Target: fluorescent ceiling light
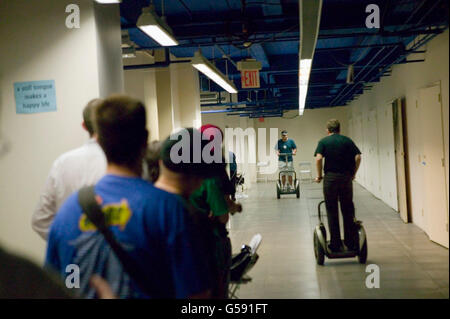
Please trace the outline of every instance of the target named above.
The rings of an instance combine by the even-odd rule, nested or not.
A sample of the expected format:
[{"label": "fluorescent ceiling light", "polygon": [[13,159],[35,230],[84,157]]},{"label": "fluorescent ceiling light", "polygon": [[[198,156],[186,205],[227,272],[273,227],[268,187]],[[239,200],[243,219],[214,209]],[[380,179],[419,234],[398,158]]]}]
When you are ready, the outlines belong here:
[{"label": "fluorescent ceiling light", "polygon": [[136,58],[136,52],[134,47],[127,47],[122,49],[122,57],[125,58]]},{"label": "fluorescent ceiling light", "polygon": [[142,13],[139,18],[137,22],[137,27],[153,39],[162,46],[175,46],[179,44],[177,40],[174,37],[170,27],[166,24],[164,20],[159,17],[156,13],[153,5],[142,8]]},{"label": "fluorescent ceiling light", "polygon": [[299,75],[299,115],[303,115],[305,107],[309,80],[311,71],[312,61],[314,54],[320,27],[320,23],[322,7],[322,0],[299,0],[300,22],[300,30]]},{"label": "fluorescent ceiling light", "polygon": [[98,3],[105,4],[110,4],[121,3],[121,0],[94,0]]},{"label": "fluorescent ceiling light", "polygon": [[228,92],[231,93],[238,93],[238,92],[234,84],[219,70],[209,61],[202,55],[200,51],[197,51],[194,56],[191,62],[192,66],[204,74]]},{"label": "fluorescent ceiling light", "polygon": [[312,63],[312,59],[302,59],[301,61],[300,59],[299,81],[299,114],[302,116],[305,108],[306,98],[308,90],[308,86],[311,69]]}]

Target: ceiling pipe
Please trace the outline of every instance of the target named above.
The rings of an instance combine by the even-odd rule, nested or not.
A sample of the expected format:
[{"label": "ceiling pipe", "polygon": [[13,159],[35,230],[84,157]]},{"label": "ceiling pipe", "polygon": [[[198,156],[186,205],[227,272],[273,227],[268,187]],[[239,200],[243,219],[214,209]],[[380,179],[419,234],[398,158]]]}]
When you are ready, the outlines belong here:
[{"label": "ceiling pipe", "polygon": [[[399,64],[404,59],[412,52],[413,52],[428,42],[440,33],[435,33],[433,34],[431,33],[426,36],[418,41],[413,47],[406,51],[398,57],[391,63],[382,68],[373,76],[369,79],[369,83],[378,78],[384,75],[384,74],[392,65]],[[350,88],[350,90],[338,99],[337,102],[342,101],[350,93],[362,83],[358,81],[354,86]],[[424,4],[422,3],[414,12],[407,21],[408,23],[412,17],[420,8]],[[392,53],[392,49],[388,54],[384,56],[382,60],[383,60]],[[426,12],[429,14],[433,10],[435,6]],[[418,60],[413,60],[410,62],[422,62],[424,61]],[[373,69],[367,73],[364,78],[371,73]]]},{"label": "ceiling pipe", "polygon": [[[399,63],[404,59],[412,52],[413,52],[442,32],[442,29],[436,29],[434,30],[423,30],[426,31],[438,31],[436,32],[432,32],[428,33],[425,37],[418,41],[413,47],[408,50],[405,50],[403,54],[398,57],[391,63],[390,63],[384,67],[380,68],[379,72],[378,72],[368,80],[369,83],[380,77],[385,75],[385,73],[391,66]],[[422,7],[426,1],[422,1],[415,9],[404,24],[407,24]],[[350,88],[350,90],[338,99],[337,102],[341,101],[347,96],[356,88],[362,83],[360,81]],[[436,1],[436,2],[426,13],[427,16],[436,6],[440,1]],[[392,53],[392,51],[384,56],[383,60]],[[412,60],[412,62],[424,62],[419,60]],[[414,25],[420,24],[423,19],[422,19]],[[369,72],[368,72],[364,78],[371,73],[373,69]],[[341,93],[345,91],[346,87]],[[347,102],[349,99],[347,97]],[[335,98],[332,102],[334,102]]]},{"label": "ceiling pipe", "polygon": [[219,45],[215,44],[215,46],[223,55],[226,59],[230,61],[230,63],[232,63],[235,68],[238,69],[237,64],[236,62],[232,60],[230,56],[225,53],[225,52]]},{"label": "ceiling pipe", "polygon": [[193,16],[192,12],[185,2],[182,0],[178,0],[182,5],[185,9],[189,16],[191,20],[193,20]]},{"label": "ceiling pipe", "polygon": [[[367,66],[375,60],[377,56],[383,52],[385,48],[386,47],[382,47],[371,59],[366,66],[363,67],[360,71],[355,77],[355,82],[358,81],[359,81],[359,77],[363,71],[367,68]],[[331,105],[340,100],[338,100],[350,86],[347,86],[343,88],[336,97],[332,100]],[[376,63],[375,65],[377,65]]]},{"label": "ceiling pipe", "polygon": [[190,60],[175,60],[177,61],[163,62],[159,62],[152,64],[132,65],[128,65],[123,67],[124,70],[132,70],[143,69],[162,68],[167,67],[171,65],[171,64],[182,63],[189,63],[192,61]]},{"label": "ceiling pipe", "polygon": [[164,48],[165,56],[165,61],[163,62],[158,62],[151,64],[131,65],[127,65],[122,68],[125,70],[130,70],[145,69],[158,68],[162,68],[170,66],[170,64],[177,63],[190,63],[191,59],[178,60],[172,61],[170,59],[170,52],[169,48]]},{"label": "ceiling pipe", "polygon": [[[338,102],[344,100],[346,96],[347,96],[362,84],[364,80],[367,76],[371,74],[371,73],[376,67],[376,65],[373,67],[366,73],[364,75],[360,80],[358,77],[358,82],[355,81],[355,84],[351,86],[350,87],[349,85],[350,89],[338,99],[336,100],[337,104],[339,104]],[[383,56],[379,62],[379,64],[380,66],[382,62],[394,52],[396,48],[392,48],[388,53]],[[363,70],[361,70],[361,71],[358,75],[362,73]]]}]

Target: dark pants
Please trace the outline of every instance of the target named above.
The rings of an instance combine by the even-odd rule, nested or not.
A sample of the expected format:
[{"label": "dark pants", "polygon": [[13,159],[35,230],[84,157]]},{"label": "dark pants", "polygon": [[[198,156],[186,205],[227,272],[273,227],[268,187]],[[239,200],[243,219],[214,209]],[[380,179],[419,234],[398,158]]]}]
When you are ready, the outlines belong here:
[{"label": "dark pants", "polygon": [[326,173],[324,180],[324,194],[331,240],[330,245],[332,249],[337,249],[341,244],[341,239],[339,223],[339,214],[338,201],[340,206],[343,217],[344,229],[344,244],[350,249],[356,249],[356,231],[354,222],[355,210],[353,200],[352,175],[333,173]]},{"label": "dark pants", "polygon": [[232,200],[235,201],[236,199],[235,195],[236,191],[237,183],[237,171],[231,170],[230,171],[230,175],[231,175],[230,179],[232,186],[233,184],[233,188],[234,192],[231,195]]}]

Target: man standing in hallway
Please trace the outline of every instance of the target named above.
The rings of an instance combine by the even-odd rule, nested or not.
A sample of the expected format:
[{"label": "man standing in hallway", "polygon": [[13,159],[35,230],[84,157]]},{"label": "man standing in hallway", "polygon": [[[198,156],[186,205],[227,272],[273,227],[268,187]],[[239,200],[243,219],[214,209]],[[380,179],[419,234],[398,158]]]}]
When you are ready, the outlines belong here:
[{"label": "man standing in hallway", "polygon": [[[353,188],[352,184],[361,162],[361,152],[351,139],[340,134],[340,123],[337,119],[332,119],[327,122],[327,132],[328,136],[320,140],[314,155],[316,159],[317,175],[316,182],[319,183],[324,179],[324,194],[331,239],[329,248],[333,251],[340,251],[344,248],[342,245],[339,224],[339,220],[338,201],[340,203],[344,224],[344,242],[348,249],[352,250],[356,249],[354,220],[355,212],[353,201]],[[325,158],[325,168],[324,166],[325,178],[322,177],[323,158]]]},{"label": "man standing in hallway", "polygon": [[83,121],[82,126],[89,134],[90,140],[82,146],[78,148],[65,153],[58,157],[53,164],[37,206],[32,217],[32,227],[43,239],[47,240],[49,229],[56,213],[67,198],[74,192],[84,186],[95,184],[106,172],[106,159],[104,154],[97,142],[93,119],[95,108],[101,103],[101,99],[94,99],[89,102],[83,111]]},{"label": "man standing in hallway", "polygon": [[[297,150],[297,146],[293,140],[288,138],[288,132],[284,129],[281,134],[281,139],[279,139],[275,147],[275,149],[277,152],[279,163],[279,171],[286,170],[293,170],[293,159],[292,155],[296,155]],[[286,186],[286,175],[282,175],[282,187],[285,188]],[[289,183],[289,187],[293,187],[292,175],[289,175],[288,178]]]}]

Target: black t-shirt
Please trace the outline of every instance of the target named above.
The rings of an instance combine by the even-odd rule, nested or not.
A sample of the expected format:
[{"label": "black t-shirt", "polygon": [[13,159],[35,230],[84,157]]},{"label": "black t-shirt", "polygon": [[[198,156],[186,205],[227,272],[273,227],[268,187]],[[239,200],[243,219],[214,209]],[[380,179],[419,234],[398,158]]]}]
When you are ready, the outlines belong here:
[{"label": "black t-shirt", "polygon": [[338,134],[332,134],[320,140],[316,149],[314,156],[316,156],[319,152],[325,159],[325,165],[324,169],[325,173],[329,172],[347,174],[353,175],[355,167],[355,156],[362,153],[351,139],[345,136]]}]

